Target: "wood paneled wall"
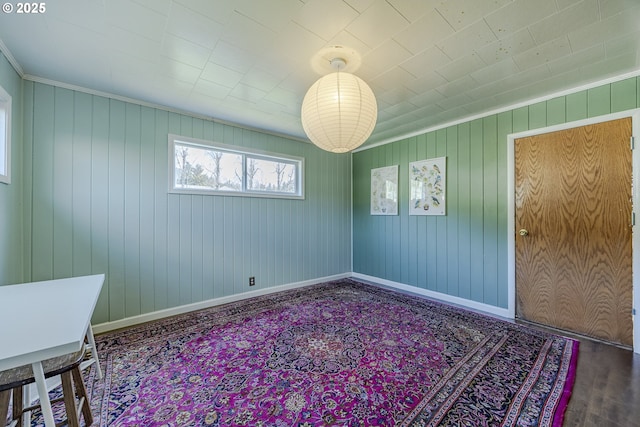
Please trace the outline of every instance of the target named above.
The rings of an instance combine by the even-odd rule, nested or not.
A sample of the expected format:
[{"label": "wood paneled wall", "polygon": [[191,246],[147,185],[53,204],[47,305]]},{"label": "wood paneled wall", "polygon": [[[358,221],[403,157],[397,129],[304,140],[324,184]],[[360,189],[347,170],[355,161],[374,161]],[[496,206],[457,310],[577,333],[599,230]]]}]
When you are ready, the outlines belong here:
[{"label": "wood paneled wall", "polygon": [[[360,151],[353,155],[354,224],[353,229],[353,271],[359,273],[507,309],[507,156],[507,134],[638,108],[640,104],[640,86],[638,77],[617,82],[456,125],[392,143]],[[443,217],[408,216],[408,164],[414,160],[447,156],[447,215]],[[399,164],[399,216],[370,216],[370,169]]]},{"label": "wood paneled wall", "polygon": [[[25,221],[26,262],[30,267],[28,281],[106,272],[106,282],[93,319],[94,324],[111,321],[172,307],[274,286],[349,272],[351,268],[350,212],[351,208],[350,158],[321,151],[312,145],[153,108],[29,81],[24,81]],[[168,133],[304,157],[306,181],[305,200],[168,194]],[[256,286],[248,288],[248,276],[256,276]]]},{"label": "wood paneled wall", "polygon": [[12,122],[11,126],[12,138],[11,163],[11,184],[0,183],[0,285],[22,282],[24,268],[23,259],[23,216],[22,203],[23,197],[22,190],[24,185],[21,173],[22,165],[22,81],[19,75],[0,51],[0,84],[12,98]]}]

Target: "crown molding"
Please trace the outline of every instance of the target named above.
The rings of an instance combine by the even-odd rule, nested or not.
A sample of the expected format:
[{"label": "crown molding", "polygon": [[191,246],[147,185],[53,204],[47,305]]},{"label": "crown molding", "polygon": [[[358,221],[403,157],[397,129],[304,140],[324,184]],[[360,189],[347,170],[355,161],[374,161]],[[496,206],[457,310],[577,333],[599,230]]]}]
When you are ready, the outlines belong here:
[{"label": "crown molding", "polygon": [[0,51],[5,57],[22,79],[25,74],[22,67],[15,58],[8,48],[0,38]]}]

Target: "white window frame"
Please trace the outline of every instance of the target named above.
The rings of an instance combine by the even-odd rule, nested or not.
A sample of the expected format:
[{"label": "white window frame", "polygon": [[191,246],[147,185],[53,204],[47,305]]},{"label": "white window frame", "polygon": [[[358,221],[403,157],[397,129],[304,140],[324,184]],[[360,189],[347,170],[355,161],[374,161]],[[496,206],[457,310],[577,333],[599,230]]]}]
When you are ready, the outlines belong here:
[{"label": "white window frame", "polygon": [[0,183],[10,184],[11,180],[11,121],[12,99],[10,95],[0,85]]},{"label": "white window frame", "polygon": [[[219,143],[171,134],[168,134],[169,193],[184,194],[211,195],[291,199],[305,199],[304,171],[305,158],[293,156]],[[176,175],[175,166],[175,151],[176,143],[200,148],[226,152],[242,156],[242,188],[237,191],[206,189],[198,189],[178,187],[175,184]],[[246,169],[247,158],[271,161],[280,161],[296,166],[296,193],[256,190],[247,189]]]}]

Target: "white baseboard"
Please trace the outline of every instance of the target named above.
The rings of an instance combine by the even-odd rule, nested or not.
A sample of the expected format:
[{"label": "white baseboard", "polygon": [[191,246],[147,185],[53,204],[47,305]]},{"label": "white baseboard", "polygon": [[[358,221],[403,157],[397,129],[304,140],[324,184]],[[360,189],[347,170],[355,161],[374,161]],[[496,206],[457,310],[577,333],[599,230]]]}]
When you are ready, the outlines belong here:
[{"label": "white baseboard", "polygon": [[421,295],[443,302],[469,309],[475,311],[513,321],[514,317],[508,309],[494,306],[462,298],[405,284],[358,273],[352,273],[353,279],[359,279],[377,284]]},{"label": "white baseboard", "polygon": [[151,321],[189,312],[216,306],[254,297],[312,285],[351,277],[351,273],[346,273],[287,284],[242,293],[179,306],[143,314],[109,322],[101,323],[93,326],[94,335],[122,328],[129,327]]},{"label": "white baseboard", "polygon": [[506,319],[513,319],[513,315],[506,309],[470,300],[420,288],[372,276],[356,273],[346,273],[261,289],[233,295],[156,311],[109,322],[93,325],[94,334],[102,333],[176,315],[238,301],[254,297],[317,284],[350,277],[401,290],[421,295],[465,308]]}]

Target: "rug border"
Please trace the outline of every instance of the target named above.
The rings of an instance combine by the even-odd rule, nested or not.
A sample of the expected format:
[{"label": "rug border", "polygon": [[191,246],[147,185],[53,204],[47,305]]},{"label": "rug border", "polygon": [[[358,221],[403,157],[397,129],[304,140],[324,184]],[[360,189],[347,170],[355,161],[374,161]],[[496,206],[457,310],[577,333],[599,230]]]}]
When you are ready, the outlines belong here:
[{"label": "rug border", "polygon": [[577,371],[577,366],[580,342],[577,340],[565,337],[573,342],[570,363],[562,394],[555,412],[552,424],[553,427],[561,427],[563,424],[564,418],[572,393],[575,382]]}]

